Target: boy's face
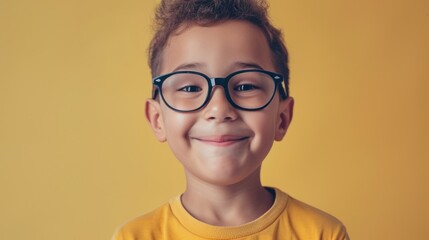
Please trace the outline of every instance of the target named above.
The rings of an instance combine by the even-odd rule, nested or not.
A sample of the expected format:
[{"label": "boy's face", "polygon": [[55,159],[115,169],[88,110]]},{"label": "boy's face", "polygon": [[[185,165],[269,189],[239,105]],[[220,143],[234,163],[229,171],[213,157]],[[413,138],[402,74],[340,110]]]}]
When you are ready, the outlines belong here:
[{"label": "boy's face", "polygon": [[[232,107],[226,98],[222,87],[216,86],[213,91],[209,103],[199,111],[183,113],[174,111],[166,106],[163,101],[147,100],[146,115],[159,141],[167,141],[174,154],[183,165],[188,179],[200,180],[218,185],[230,185],[254,178],[259,178],[260,167],[275,140],[281,140],[285,134],[292,117],[293,99],[289,98],[283,101],[279,100],[278,93],[266,108],[256,111],[249,111],[239,110]],[[259,68],[270,71],[275,71],[269,47],[264,35],[259,28],[250,23],[242,21],[229,21],[207,27],[193,25],[176,34],[171,36],[163,52],[161,74],[182,70],[189,70],[198,71],[212,77],[224,77],[237,70]]]}]

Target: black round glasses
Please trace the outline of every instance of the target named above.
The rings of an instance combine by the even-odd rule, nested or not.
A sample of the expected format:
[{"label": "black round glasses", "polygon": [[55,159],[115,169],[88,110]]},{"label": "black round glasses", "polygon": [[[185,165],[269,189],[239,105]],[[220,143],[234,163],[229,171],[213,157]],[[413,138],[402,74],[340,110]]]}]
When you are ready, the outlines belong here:
[{"label": "black round glasses", "polygon": [[153,78],[152,83],[154,87],[152,96],[153,100],[157,97],[158,91],[166,105],[173,110],[181,112],[187,112],[196,111],[202,108],[209,102],[213,88],[218,84],[223,87],[227,99],[232,106],[238,109],[250,111],[256,111],[265,108],[272,100],[278,88],[282,99],[288,98],[288,87],[284,88],[282,84],[284,77],[280,74],[268,71],[257,69],[248,69],[234,72],[223,78],[211,78],[202,73],[194,71],[178,71],[170,73]]}]

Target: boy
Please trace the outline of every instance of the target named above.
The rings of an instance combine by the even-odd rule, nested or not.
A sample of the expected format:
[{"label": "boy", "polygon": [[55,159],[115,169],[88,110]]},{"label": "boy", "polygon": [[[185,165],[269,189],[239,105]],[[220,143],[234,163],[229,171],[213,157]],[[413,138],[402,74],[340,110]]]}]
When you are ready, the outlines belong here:
[{"label": "boy", "polygon": [[260,180],[261,165],[274,141],[282,140],[292,119],[293,99],[288,96],[288,56],[280,32],[271,25],[267,17],[267,7],[264,1],[248,0],[166,0],[161,2],[156,15],[157,30],[150,46],[150,64],[153,77],[153,98],[146,101],[146,116],[158,140],[167,144],[184,167],[187,185],[184,193],[152,212],[133,220],[122,227],[115,236],[115,240],[160,239],[349,239],[344,226],[334,217],[294,199],[277,188],[262,187]]}]

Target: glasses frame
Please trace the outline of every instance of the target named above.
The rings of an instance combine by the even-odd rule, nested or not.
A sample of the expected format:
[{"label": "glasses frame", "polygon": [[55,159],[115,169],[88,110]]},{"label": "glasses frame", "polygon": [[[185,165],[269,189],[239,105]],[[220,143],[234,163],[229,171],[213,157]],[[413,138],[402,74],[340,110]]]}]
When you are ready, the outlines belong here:
[{"label": "glasses frame", "polygon": [[[279,93],[282,99],[286,99],[288,96],[288,87],[283,87],[282,82],[284,82],[284,76],[281,74],[264,70],[258,69],[247,69],[245,70],[240,70],[232,73],[223,78],[211,78],[204,74],[200,72],[194,71],[177,71],[166,74],[156,77],[152,79],[152,83],[154,87],[152,93],[152,99],[156,99],[159,92],[164,103],[171,109],[178,112],[192,112],[197,111],[203,108],[211,99],[212,91],[215,86],[222,86],[224,90],[225,95],[228,101],[234,108],[247,111],[257,111],[262,109],[269,105],[275,95],[275,93],[279,88]],[[195,74],[200,76],[207,80],[208,86],[209,87],[206,99],[204,101],[198,108],[191,110],[183,110],[177,109],[171,106],[165,99],[162,92],[162,85],[167,78],[173,75],[178,74],[185,74],[183,73]],[[274,90],[272,95],[268,102],[264,105],[258,108],[245,108],[238,105],[233,101],[229,93],[228,88],[228,84],[230,79],[236,75],[247,72],[257,72],[265,74],[271,77],[275,84]]]}]

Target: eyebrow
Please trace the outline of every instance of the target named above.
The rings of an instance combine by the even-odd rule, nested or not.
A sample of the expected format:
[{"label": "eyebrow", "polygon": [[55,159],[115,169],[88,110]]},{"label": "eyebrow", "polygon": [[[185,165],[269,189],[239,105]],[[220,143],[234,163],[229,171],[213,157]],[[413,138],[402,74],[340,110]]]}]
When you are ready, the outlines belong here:
[{"label": "eyebrow", "polygon": [[264,70],[261,66],[253,62],[236,62],[233,64],[234,68],[240,68],[238,69],[246,68],[257,69]]},{"label": "eyebrow", "polygon": [[[261,66],[256,63],[252,62],[245,62],[237,61],[232,64],[232,70],[241,69],[257,69],[264,70]],[[207,64],[196,62],[192,63],[185,63],[178,66],[172,72],[177,71],[190,70],[201,69],[207,66],[205,65]]]},{"label": "eyebrow", "polygon": [[173,72],[181,70],[189,70],[200,69],[204,67],[205,66],[206,66],[205,64],[196,62],[194,63],[188,63],[182,64],[177,67],[173,70]]}]

